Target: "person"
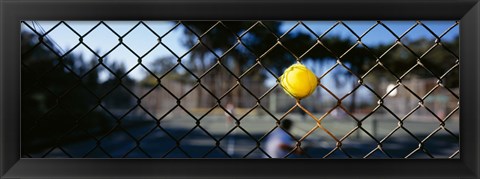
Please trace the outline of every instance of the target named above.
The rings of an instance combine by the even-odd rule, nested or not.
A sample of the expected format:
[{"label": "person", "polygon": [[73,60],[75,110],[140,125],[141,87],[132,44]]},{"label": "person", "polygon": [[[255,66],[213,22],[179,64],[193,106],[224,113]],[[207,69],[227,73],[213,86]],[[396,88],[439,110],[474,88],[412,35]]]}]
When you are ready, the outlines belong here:
[{"label": "person", "polygon": [[[296,141],[285,131],[290,131],[290,130],[292,126],[292,121],[289,119],[285,119],[280,122],[280,127],[276,128],[269,136],[266,141],[266,146],[265,150],[268,155],[273,158],[282,158],[284,157],[291,151],[295,148]],[[301,154],[303,153],[300,148],[298,148],[293,152],[297,154]],[[268,158],[267,154],[263,157]]]}]

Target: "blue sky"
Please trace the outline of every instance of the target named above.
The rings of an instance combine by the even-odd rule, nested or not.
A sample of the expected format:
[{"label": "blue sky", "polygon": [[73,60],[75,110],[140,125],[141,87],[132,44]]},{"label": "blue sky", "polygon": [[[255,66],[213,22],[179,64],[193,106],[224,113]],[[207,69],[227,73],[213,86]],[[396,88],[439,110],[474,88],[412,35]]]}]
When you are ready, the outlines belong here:
[{"label": "blue sky", "polygon": [[[134,51],[140,56],[142,56],[157,43],[157,37],[144,26],[140,25],[131,32],[124,38],[124,42]],[[105,26],[101,25],[84,38],[84,42],[101,55],[103,55],[118,43],[118,37]],[[63,51],[67,51],[78,43],[78,36],[62,24],[48,33],[48,37],[57,43]],[[362,42],[368,46],[390,43],[396,40],[393,35],[381,26],[377,26],[362,38]],[[161,40],[163,42],[179,56],[181,56],[189,49],[183,45],[183,26],[178,26]],[[109,60],[123,63],[127,69],[132,68],[137,62],[137,57],[124,46],[120,46],[109,54],[105,60]],[[395,33],[399,36],[416,23],[416,21],[381,21],[386,25]],[[137,21],[104,21],[121,36],[122,36],[139,22]],[[422,23],[428,26],[435,34],[440,35],[450,27],[455,24],[455,21],[422,21]],[[143,62],[147,67],[151,66],[151,62],[160,57],[173,56],[165,47],[159,46],[143,58]],[[360,36],[368,29],[374,25],[377,21],[342,21]],[[176,24],[171,21],[144,21],[150,28],[160,35],[164,34]],[[322,34],[336,23],[336,21],[303,21],[308,26],[318,35]],[[99,22],[97,21],[67,21],[67,23],[81,35],[85,34]],[[406,35],[404,39],[412,39],[425,38],[433,40],[434,36],[426,29],[419,25]],[[339,25],[332,29],[327,36],[332,35],[338,35],[344,38],[357,39],[346,27]],[[35,25],[30,21],[26,21],[39,32],[40,30],[39,24],[46,31],[48,31],[59,22],[57,21],[38,21]],[[91,59],[95,56],[84,46],[80,46],[73,50],[73,53],[83,55],[85,60]],[[459,33],[459,26],[456,26],[441,39],[447,41],[453,40]],[[130,77],[138,80],[143,78],[146,73],[142,70],[138,69],[131,72]],[[298,22],[294,21],[284,21],[280,29],[285,32],[293,27]],[[290,33],[305,32],[309,31],[302,26],[298,26]],[[323,69],[312,69],[319,75],[331,66],[327,64]],[[267,87],[273,84],[275,79],[267,80]],[[30,31],[31,30],[22,24],[22,30]],[[332,79],[327,78],[322,82],[330,83]],[[109,74],[102,74],[100,78],[106,78]]]}]

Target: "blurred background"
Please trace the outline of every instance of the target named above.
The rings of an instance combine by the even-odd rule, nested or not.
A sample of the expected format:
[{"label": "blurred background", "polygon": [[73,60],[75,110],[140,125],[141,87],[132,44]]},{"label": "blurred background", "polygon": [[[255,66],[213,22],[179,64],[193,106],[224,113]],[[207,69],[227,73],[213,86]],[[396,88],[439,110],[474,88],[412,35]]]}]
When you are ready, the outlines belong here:
[{"label": "blurred background", "polygon": [[[292,148],[288,158],[459,158],[459,26],[455,21],[179,21],[23,21],[21,35],[22,64],[21,71],[22,104],[21,109],[22,157],[29,158],[223,158],[268,158],[267,143],[273,138],[280,123],[286,119],[292,120],[292,127],[288,131]],[[277,79],[286,68],[299,60],[320,78],[320,85],[311,96],[300,102],[314,117],[322,119],[321,125],[333,135],[336,139],[320,128],[314,130],[317,121],[295,105],[295,99],[287,95],[277,83]],[[301,143],[300,152],[295,152],[295,142]]]}]

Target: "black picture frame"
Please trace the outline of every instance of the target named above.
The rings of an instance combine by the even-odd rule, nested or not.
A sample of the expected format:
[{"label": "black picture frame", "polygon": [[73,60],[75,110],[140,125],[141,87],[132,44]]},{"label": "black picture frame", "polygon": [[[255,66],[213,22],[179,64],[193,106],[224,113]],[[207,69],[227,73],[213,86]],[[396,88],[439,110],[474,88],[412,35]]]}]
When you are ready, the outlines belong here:
[{"label": "black picture frame", "polygon": [[[145,0],[28,0],[0,0],[0,86],[0,178],[65,178],[69,177],[86,178],[141,178],[152,177],[177,178],[315,178],[480,178],[479,149],[479,128],[480,77],[479,73],[480,47],[480,4],[478,0],[364,0],[360,1],[348,0],[207,0],[163,0],[159,1]],[[462,61],[460,65],[460,134],[460,159],[274,159],[30,159],[20,158],[20,20],[26,20],[328,20],[432,20],[436,19],[449,20],[460,20],[461,55]]]}]

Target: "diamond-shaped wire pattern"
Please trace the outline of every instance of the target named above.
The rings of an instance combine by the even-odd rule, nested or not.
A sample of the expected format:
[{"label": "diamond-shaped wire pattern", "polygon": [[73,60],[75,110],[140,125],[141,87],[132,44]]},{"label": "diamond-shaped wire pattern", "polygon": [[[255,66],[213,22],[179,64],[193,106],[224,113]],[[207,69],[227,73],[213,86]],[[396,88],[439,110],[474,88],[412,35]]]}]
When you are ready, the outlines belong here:
[{"label": "diamond-shaped wire pattern", "polygon": [[[337,21],[320,33],[314,23],[299,21],[291,24],[288,29],[280,30],[279,24],[266,21],[244,22],[223,21],[158,23],[141,21],[120,31],[108,22],[101,21],[81,30],[73,23],[61,21],[45,30],[38,22],[22,21],[22,156],[33,158],[44,157],[185,158],[245,158],[272,157],[263,144],[278,130],[283,130],[292,140],[292,144],[285,153],[285,158],[297,157],[318,158],[438,158],[459,158],[459,136],[454,124],[459,112],[458,75],[459,66],[458,43],[444,42],[443,37],[459,25],[455,22],[441,34],[437,34],[422,21],[417,21],[401,35],[382,21],[376,21],[361,34],[343,21]],[[286,67],[297,62],[307,63],[313,59],[331,59],[329,67],[316,72],[320,82],[313,96],[327,98],[331,102],[306,99],[301,101],[285,96],[277,79]],[[365,39],[379,29],[394,39],[394,43],[372,47]],[[407,37],[415,29],[426,31],[434,38],[433,43],[412,42]],[[67,31],[70,38],[77,38],[70,47],[60,46],[51,37],[60,30]],[[353,87],[347,91],[336,91],[334,83],[327,80],[348,75]],[[360,116],[353,102],[360,95],[367,95],[377,103],[364,109]],[[280,124],[288,118],[294,118],[300,110],[301,119],[295,125],[303,130],[291,131]],[[422,116],[435,120],[433,125],[422,124],[425,131],[419,134],[412,128]],[[341,27],[355,39],[351,41],[330,35]],[[420,91],[411,74],[423,74],[420,79],[429,82]],[[112,59],[111,55],[119,51],[128,56],[121,65]],[[409,97],[392,103],[405,103],[404,109],[398,109],[390,102],[397,94]],[[370,83],[379,74],[391,80],[377,85]],[[180,39],[170,40],[179,34],[185,34],[185,40],[181,44],[189,48],[180,50]],[[152,65],[149,60],[159,52],[165,56]],[[386,91],[380,91],[379,85],[390,83]],[[354,143],[357,138],[363,138],[368,144]],[[74,52],[83,48],[85,59]],[[109,48],[98,49],[96,42],[104,44]],[[145,74],[140,80],[132,78],[140,73]],[[446,105],[438,106],[438,101],[444,101],[447,95]],[[404,61],[393,61],[396,55],[402,57]],[[242,108],[232,109],[232,103]],[[62,82],[52,86],[51,81]],[[260,86],[270,80],[270,85]],[[140,38],[144,43],[135,43]],[[393,146],[400,145],[401,151]],[[322,102],[322,108],[315,107]],[[446,109],[438,113],[438,108]],[[98,41],[100,35],[104,40]]]}]

